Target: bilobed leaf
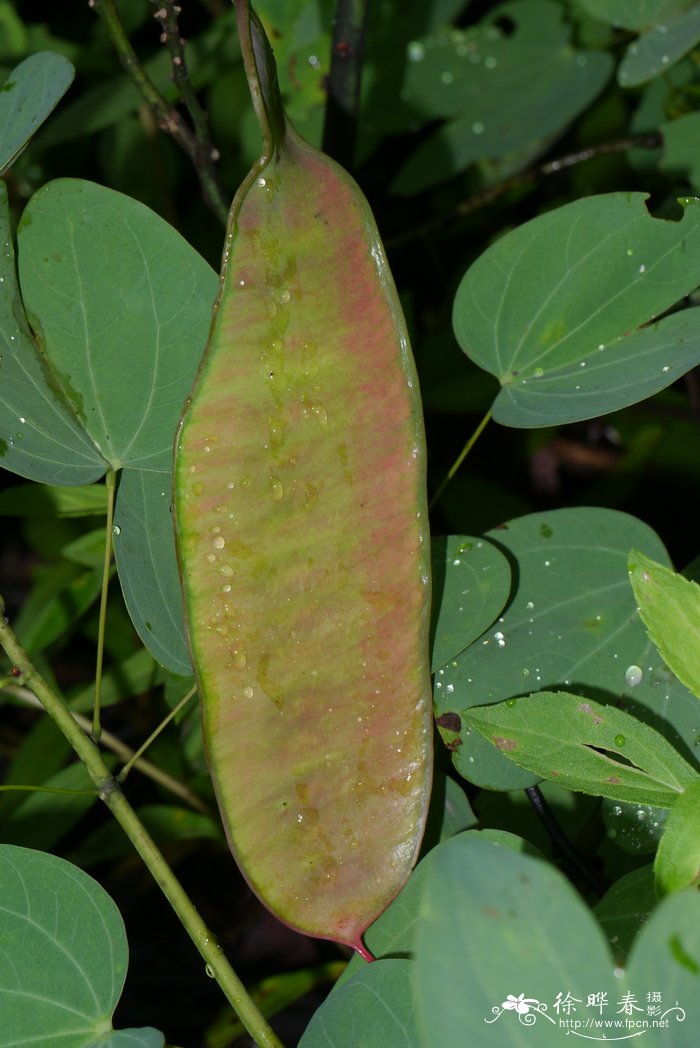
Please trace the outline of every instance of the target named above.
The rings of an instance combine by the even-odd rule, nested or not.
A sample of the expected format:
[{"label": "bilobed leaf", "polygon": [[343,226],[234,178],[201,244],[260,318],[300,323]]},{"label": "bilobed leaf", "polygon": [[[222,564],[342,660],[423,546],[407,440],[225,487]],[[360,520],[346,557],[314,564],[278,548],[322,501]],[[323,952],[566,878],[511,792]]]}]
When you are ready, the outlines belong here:
[{"label": "bilobed leaf", "polygon": [[662,124],[660,128],[663,139],[663,156],[659,163],[660,169],[675,175],[683,173],[695,190],[700,193],[700,156],[698,156],[697,143],[700,138],[700,113],[694,111]]},{"label": "bilobed leaf", "polygon": [[[137,201],[90,182],[66,179],[48,183],[33,196],[21,220],[18,235],[21,287],[28,315],[42,347],[48,379],[101,464],[100,473],[109,466],[134,476],[123,476],[117,493],[115,555],[127,606],[143,642],[160,662],[175,672],[188,673],[170,510],[172,445],[178,418],[205,345],[217,277],[205,261],[168,223]],[[35,478],[69,482],[57,473]],[[35,477],[22,463],[17,471]]]},{"label": "bilobed leaf", "polygon": [[454,303],[453,327],[462,349],[474,362],[497,377],[503,387],[493,403],[493,418],[505,425],[520,427],[549,426],[594,417],[633,404],[661,390],[700,362],[700,309],[688,309],[654,320],[700,284],[700,200],[681,200],[685,210],[679,223],[652,218],[645,207],[645,194],[617,193],[581,199],[535,218],[502,237],[475,262],[462,279]]},{"label": "bilobed leaf", "polygon": [[361,967],[355,975],[336,990],[312,1018],[299,1044],[299,1048],[356,1048],[359,1044],[364,1048],[422,1048],[425,1042],[419,1038],[415,1026],[412,984],[412,960],[391,958]]},{"label": "bilobed leaf", "polygon": [[624,959],[637,934],[657,902],[654,886],[653,869],[650,864],[624,875],[612,885],[594,909],[594,914],[602,926],[615,957]]},{"label": "bilobed leaf", "polygon": [[177,537],[192,652],[203,709],[210,766],[232,849],[252,886],[275,913],[297,929],[359,947],[361,934],[404,884],[420,846],[429,792],[431,739],[428,660],[429,578],[424,436],[416,378],[400,307],[372,215],[356,185],[341,168],[303,141],[286,122],[279,99],[273,58],[258,20],[239,0],[239,30],[250,86],[264,138],[264,153],[233,202],[222,280],[208,350],[180,431],[175,471]]},{"label": "bilobed leaf", "polygon": [[[423,857],[398,895],[366,932],[366,943],[376,959],[400,956],[413,957],[415,943],[415,931],[426,875],[442,849],[442,841]],[[494,829],[467,830],[457,836],[461,838],[474,837],[504,849],[531,854],[541,858],[541,853],[528,841],[506,831]],[[356,953],[352,958],[335,986],[341,986],[368,963]]]},{"label": "bilobed leaf", "polygon": [[[592,988],[612,989],[612,961],[602,931],[575,889],[550,863],[496,845],[469,832],[440,845],[426,873],[415,934],[414,988],[418,1028],[423,1047],[458,1048],[471,1045],[517,1048],[531,1043],[553,1048],[566,1040],[566,1032],[560,1029],[554,1004],[558,992],[585,1001]],[[519,995],[533,1002],[523,1014],[503,1003]],[[543,1005],[551,1018],[538,1014],[537,1004]]]},{"label": "bilobed leaf", "polygon": [[601,817],[609,838],[620,850],[632,855],[654,854],[657,850],[669,811],[668,807],[660,807],[653,805],[603,799],[600,808]]},{"label": "bilobed leaf", "polygon": [[49,183],[34,194],[19,223],[18,242],[20,282],[25,305],[59,390],[113,469],[130,466],[157,470],[170,468],[173,437],[183,400],[195,374],[205,340],[216,283],[215,274],[197,252],[166,222],[138,201],[94,183],[63,178]]},{"label": "bilobed leaf", "polygon": [[73,66],[64,56],[55,53],[42,51],[29,56],[12,71],[0,90],[0,175],[4,174],[21,153],[35,132],[44,121],[70,86],[74,76]]},{"label": "bilobed leaf", "polygon": [[131,468],[122,471],[116,498],[113,538],[115,557],[125,599],[133,624],[151,652],[163,666],[175,673],[186,676],[192,673],[182,612],[182,599],[176,562],[171,505],[171,469],[151,470]]},{"label": "bilobed leaf", "polygon": [[[16,1048],[20,1044],[50,1045],[54,1048],[92,1048],[96,1044],[107,1044],[112,1028],[111,1018],[121,993],[127,969],[128,951],[123,921],[113,901],[95,881],[78,868],[55,856],[10,845],[0,845],[0,896],[2,900],[2,930],[4,947],[0,954],[0,1048]],[[162,1048],[164,1037],[152,1028],[119,1032],[128,1039],[114,1044],[144,1048]]]},{"label": "bilobed leaf", "polygon": [[687,786],[698,781],[699,775],[659,733],[628,713],[562,691],[540,693],[462,712],[462,721],[480,733],[519,766],[570,789],[614,799],[670,807]]},{"label": "bilobed leaf", "polygon": [[689,785],[675,803],[666,822],[654,863],[655,884],[658,895],[662,895],[700,884],[700,779]]},{"label": "bilobed leaf", "polygon": [[570,42],[571,33],[560,4],[545,0],[517,0],[495,6],[477,26],[457,30],[446,26],[409,44],[407,65],[398,106],[411,116],[411,122],[446,117],[449,121],[422,143],[401,171],[393,189],[407,195],[449,177],[474,161],[523,153],[521,165],[527,161],[526,148],[537,142],[543,147],[593,101],[612,72],[611,56],[599,51],[576,51]]},{"label": "bilobed leaf", "polygon": [[99,1048],[163,1048],[164,1042],[164,1035],[156,1029],[148,1027],[116,1031],[103,1040],[100,1040]]},{"label": "bilobed leaf", "polygon": [[481,539],[467,536],[448,536],[433,539],[431,548],[433,577],[432,670],[436,670],[460,653],[491,625],[506,603],[510,589],[510,567],[505,557],[495,546]]},{"label": "bilobed leaf", "polygon": [[666,18],[651,27],[629,46],[618,70],[618,81],[622,87],[635,87],[667,72],[672,66],[692,50],[700,40],[700,4],[696,4],[688,9],[688,3],[676,5],[676,10]]},{"label": "bilobed leaf", "polygon": [[689,5],[689,0],[578,0],[579,4],[591,15],[609,24],[635,31],[641,31],[676,15]]},{"label": "bilobed leaf", "polygon": [[653,985],[663,1005],[661,1014],[670,1026],[659,1030],[659,1045],[663,1048],[693,1048],[698,1040],[695,1025],[695,997],[700,969],[700,893],[695,889],[688,889],[663,899],[654,909],[633,943],[625,977],[631,990],[634,986],[642,996],[647,992],[644,988]]},{"label": "bilobed leaf", "polygon": [[87,484],[102,476],[107,466],[94,443],[82,429],[74,415],[63,402],[39,354],[28,325],[17,283],[5,183],[0,181],[0,283],[2,290],[0,297],[0,466],[32,480],[57,484]]},{"label": "bilobed leaf", "polygon": [[669,568],[657,563],[635,549],[631,551],[629,561],[629,573],[640,615],[650,637],[673,674],[700,699],[700,585],[674,572]]},{"label": "bilobed leaf", "polygon": [[517,586],[497,623],[436,674],[434,700],[438,726],[453,754],[454,765],[463,777],[491,789],[512,789],[532,785],[535,780],[474,732],[461,731],[460,712],[466,708],[497,702],[539,690],[564,689],[598,701],[634,703],[635,711],[683,752],[694,752],[697,733],[697,701],[669,671],[640,622],[626,567],[631,545],[659,561],[670,561],[658,536],[638,518],[602,508],[578,507],[522,516],[488,532],[483,538],[501,549],[511,562]]},{"label": "bilobed leaf", "polygon": [[[630,961],[623,973],[616,969],[598,922],[570,883],[549,863],[496,848],[476,835],[464,835],[441,844],[426,876],[415,940],[414,988],[418,1030],[424,1048],[462,1048],[466,1045],[524,1048],[531,1043],[543,1048],[558,1048],[576,1028],[561,1023],[580,1021],[579,1035],[597,1041],[644,1036],[651,1046],[693,1048],[697,1040],[694,1017],[700,956],[700,897],[696,890],[674,894],[655,908],[633,944]],[[634,1004],[631,1021],[654,1015],[661,1027],[628,1027],[625,1000]],[[659,1013],[646,1011],[647,994],[662,1004]],[[567,1017],[565,999],[573,1009]]]}]

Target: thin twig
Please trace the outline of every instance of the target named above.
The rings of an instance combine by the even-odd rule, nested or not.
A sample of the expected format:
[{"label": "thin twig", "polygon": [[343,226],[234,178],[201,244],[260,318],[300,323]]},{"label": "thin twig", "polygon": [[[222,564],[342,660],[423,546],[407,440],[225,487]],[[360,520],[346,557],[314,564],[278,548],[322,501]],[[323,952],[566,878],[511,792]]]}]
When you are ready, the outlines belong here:
[{"label": "thin twig", "polygon": [[492,412],[490,408],[479,423],[476,429],[471,435],[463,447],[457,458],[431,498],[428,509],[432,509],[438,501],[444,491],[459,469],[463,462],[486,427],[492,416]]},{"label": "thin twig", "polygon": [[[183,783],[146,759],[139,757],[133,766],[143,774],[186,802],[191,808],[204,814],[211,815],[211,811],[205,803]],[[134,750],[108,731],[103,729],[100,736],[100,744],[117,755],[124,762],[131,762],[136,754]],[[43,709],[42,703],[28,688],[17,685],[8,685],[2,689],[9,695],[34,708]],[[89,737],[91,734],[92,724],[90,719],[78,712],[71,711],[73,718]]]},{"label": "thin twig", "polygon": [[368,0],[336,0],[328,91],[323,137],[323,150],[348,169],[353,168],[360,95],[360,88],[364,49],[364,36],[368,5]]},{"label": "thin twig", "polygon": [[174,910],[206,964],[208,973],[214,977],[256,1044],[261,1048],[284,1048],[265,1020],[221,950],[198,912],[106,765],[98,748],[76,722],[71,712],[34,666],[4,616],[4,601],[0,597],[0,645],[29,688],[36,696],[83,763],[102,800],[125,832]]},{"label": "thin twig", "polygon": [[167,715],[139,748],[133,754],[116,777],[120,784],[124,783],[131,769],[142,759],[142,755],[146,750],[165,728],[177,715],[191,699],[196,694],[197,688],[195,684]]},{"label": "thin twig", "polygon": [[[173,72],[172,77],[181,99],[189,114],[196,139],[197,156],[195,162],[198,171],[218,161],[220,154],[211,141],[207,114],[201,105],[192,85],[186,61],[185,48],[186,41],[181,37],[177,17],[182,9],[171,0],[150,0],[157,9],[154,16],[161,26],[162,31],[160,39],[170,53]],[[226,221],[228,209],[223,204],[225,211],[218,215]],[[216,185],[217,193],[221,198],[221,191],[217,180]]]},{"label": "thin twig", "polygon": [[526,186],[539,180],[556,174],[567,168],[600,156],[629,151],[633,149],[658,149],[663,143],[661,133],[654,132],[589,147],[559,157],[490,186],[457,205],[441,216],[407,230],[386,240],[387,249],[392,249],[431,233],[457,218],[466,216],[480,210],[493,202],[508,191]]},{"label": "thin twig", "polygon": [[196,133],[191,129],[176,108],[170,105],[155,85],[141,64],[122,26],[113,0],[88,0],[89,5],[103,18],[122,65],[129,75],[153,113],[159,128],[172,136],[192,162],[199,179],[205,202],[225,226],[228,216],[228,207],[214,165],[219,153],[209,143],[208,150],[199,140]]}]

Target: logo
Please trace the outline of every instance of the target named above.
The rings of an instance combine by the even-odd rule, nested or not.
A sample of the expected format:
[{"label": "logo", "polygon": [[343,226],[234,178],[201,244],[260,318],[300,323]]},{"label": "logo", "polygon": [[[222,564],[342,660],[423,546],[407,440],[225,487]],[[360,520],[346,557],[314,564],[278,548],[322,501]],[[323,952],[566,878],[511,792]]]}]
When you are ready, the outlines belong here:
[{"label": "logo", "polygon": [[491,1016],[484,1019],[485,1024],[493,1024],[505,1016],[505,1021],[517,1021],[525,1027],[533,1027],[541,1020],[562,1030],[567,1035],[595,1041],[620,1041],[642,1037],[651,1030],[670,1029],[676,1023],[685,1021],[686,1013],[676,1000],[671,1006],[664,1003],[662,992],[649,990],[639,998],[631,992],[625,992],[616,1000],[611,1000],[607,991],[598,990],[581,998],[574,997],[572,991],[558,993],[550,1008],[546,1002],[523,994],[508,994],[502,1004],[493,1006]]}]

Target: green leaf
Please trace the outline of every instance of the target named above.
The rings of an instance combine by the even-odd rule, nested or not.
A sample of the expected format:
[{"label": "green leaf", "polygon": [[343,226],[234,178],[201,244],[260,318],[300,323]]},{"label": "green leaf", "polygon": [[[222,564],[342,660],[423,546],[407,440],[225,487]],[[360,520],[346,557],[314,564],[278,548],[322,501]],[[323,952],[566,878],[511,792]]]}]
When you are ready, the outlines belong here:
[{"label": "green leaf", "polygon": [[433,580],[432,667],[433,673],[461,652],[490,626],[506,603],[510,588],[510,567],[504,555],[490,543],[467,536],[449,536],[432,540],[432,564]]},{"label": "green leaf", "polygon": [[222,281],[208,351],[180,431],[175,470],[175,512],[191,646],[203,709],[208,757],[229,839],[250,884],[273,911],[295,928],[361,949],[360,935],[403,885],[417,856],[427,811],[432,739],[429,694],[429,563],[424,434],[415,371],[400,306],[370,209],[350,176],[303,140],[285,123],[269,44],[247,4],[239,0],[239,31],[251,92],[264,138],[264,153],[233,201]]},{"label": "green leaf", "polygon": [[36,192],[23,214],[18,235],[22,293],[58,390],[111,467],[135,474],[122,478],[117,503],[117,526],[128,528],[127,541],[116,544],[117,563],[127,606],[142,640],[154,656],[176,672],[188,673],[169,508],[172,448],[177,420],[197,369],[209,326],[217,279],[209,266],[171,226],[141,203],[93,183],[59,179]]},{"label": "green leaf", "polygon": [[669,1022],[669,1030],[660,1030],[658,1043],[661,1048],[693,1048],[697,1043],[696,993],[700,971],[700,896],[695,888],[671,895],[661,902],[651,914],[632,946],[630,960],[626,973],[626,982],[638,990],[639,1000],[652,986],[662,1000],[662,1014]]},{"label": "green leaf", "polygon": [[102,586],[102,569],[77,572],[73,565],[59,562],[47,572],[23,605],[14,623],[15,631],[27,652],[33,655],[44,650],[55,641],[66,636],[77,624],[80,618],[98,599]]},{"label": "green leaf", "polygon": [[594,912],[606,935],[614,956],[624,961],[634,940],[656,904],[657,900],[654,888],[653,868],[650,864],[625,875],[615,882],[595,907]]},{"label": "green leaf", "polygon": [[[140,649],[108,670],[102,677],[101,704],[104,707],[147,691],[154,685],[156,674],[156,665],[148,650]],[[90,684],[70,693],[69,698],[69,706],[77,712],[91,711],[94,700],[94,682]]]},{"label": "green leaf", "polygon": [[[181,841],[212,840],[222,843],[223,837],[219,823],[208,816],[173,805],[154,804],[137,807],[137,815],[158,846],[167,853],[170,846]],[[110,820],[88,835],[69,855],[70,860],[84,868],[106,862],[113,862],[133,853],[133,846],[119,825],[114,820]]]},{"label": "green leaf", "polygon": [[466,1044],[519,1048],[532,1044],[546,1048],[560,1046],[568,1034],[599,1040],[642,1037],[655,1048],[691,1048],[698,1038],[693,1016],[700,968],[700,898],[696,891],[679,893],[661,902],[645,923],[633,945],[627,969],[615,969],[601,929],[579,895],[555,868],[539,860],[499,849],[471,834],[441,844],[426,876],[417,929],[414,980],[418,1031],[424,1047],[461,1048]]},{"label": "green leaf", "polygon": [[633,404],[668,386],[700,361],[700,310],[688,309],[654,320],[700,284],[700,201],[686,199],[681,222],[653,219],[645,208],[645,194],[617,193],[581,199],[535,218],[502,237],[475,262],[462,279],[455,298],[453,323],[460,346],[476,364],[498,377],[502,388],[493,405],[494,420],[513,427],[541,427],[590,418]]},{"label": "green leaf", "polygon": [[103,484],[94,484],[70,487],[60,487],[47,484],[39,485],[32,483],[7,488],[0,493],[0,516],[39,517],[45,518],[64,517],[105,516],[107,507],[106,490]]},{"label": "green leaf", "polygon": [[633,549],[629,558],[629,574],[640,615],[649,635],[669,668],[687,688],[700,698],[700,585],[659,564]]},{"label": "green leaf", "polygon": [[689,784],[700,776],[661,735],[634,717],[612,706],[605,706],[565,692],[542,692],[489,706],[469,709],[462,714],[463,722],[475,729],[519,766],[570,789],[614,799],[670,807]]},{"label": "green leaf", "polygon": [[5,246],[0,253],[0,388],[0,466],[30,479],[59,484],[87,484],[103,475],[107,464],[61,399],[32,338],[17,285],[5,183],[0,181],[0,242]]},{"label": "green leaf", "polygon": [[89,531],[62,547],[61,556],[75,564],[96,569],[103,565],[105,550],[106,535],[104,527]]},{"label": "green leaf", "polygon": [[614,841],[616,848],[633,855],[650,854],[656,852],[663,832],[669,809],[651,805],[603,800],[601,807],[601,815],[609,839]]},{"label": "green leaf", "polygon": [[611,25],[635,31],[641,31],[676,15],[685,7],[689,7],[689,0],[578,0],[579,4],[591,15]]},{"label": "green leaf", "polygon": [[364,1048],[419,1048],[425,1043],[417,1037],[414,1019],[414,999],[412,989],[412,961],[405,959],[385,959],[363,967],[354,976],[335,991],[324,1005],[312,1018],[299,1044],[299,1048],[356,1048],[359,1044]]},{"label": "green leaf", "polygon": [[[122,990],[127,967],[127,944],[123,923],[115,904],[96,882],[76,867],[54,856],[8,845],[0,846],[0,895],[3,907],[2,927],[4,948],[0,953],[0,1048],[15,1048],[24,1043],[51,1044],[52,1048],[92,1048],[112,1031],[111,1018]],[[118,1047],[161,1048],[165,1039],[155,1031],[147,1028],[141,1031],[121,1031],[132,1036]]]},{"label": "green leaf", "polygon": [[537,1032],[527,1040],[540,1046],[560,1045],[566,1033],[560,1029],[553,1006],[557,994],[572,993],[578,1000],[613,983],[611,959],[602,932],[572,886],[548,863],[492,845],[473,834],[454,838],[440,846],[428,870],[422,895],[415,942],[414,993],[421,1044],[450,1048],[463,1048],[467,1045],[525,1046],[521,1014],[503,1006],[509,996],[522,995],[544,1005],[551,1016],[545,1017],[534,1008],[524,1026],[537,1025]]},{"label": "green leaf", "polygon": [[[26,731],[21,741],[14,751],[12,762],[3,778],[3,784],[41,784],[62,768],[71,753],[70,745],[49,716],[39,717],[30,729]],[[27,794],[20,791],[3,791],[0,795],[0,828],[4,825],[11,812],[29,799]]]},{"label": "green leaf", "polygon": [[[0,839],[6,843],[50,850],[90,809],[99,800],[96,791],[92,796],[81,794],[70,795],[36,791],[29,791],[20,795],[22,801],[0,825]],[[29,784],[62,789],[89,791],[94,788],[82,763],[74,763],[52,775],[41,774]]]},{"label": "green leaf", "polygon": [[660,129],[663,139],[663,155],[659,163],[659,168],[674,175],[681,173],[685,176],[696,192],[700,192],[700,160],[697,149],[697,143],[700,136],[700,113],[696,112],[680,116],[676,119],[661,124]]},{"label": "green leaf", "polygon": [[408,45],[408,64],[398,104],[411,113],[412,121],[449,117],[449,123],[428,138],[412,156],[392,187],[401,194],[411,194],[446,178],[479,159],[502,157],[521,151],[535,141],[544,145],[590,104],[612,72],[611,58],[603,52],[574,50],[570,42],[570,28],[565,22],[561,5],[550,0],[512,0],[493,8],[480,24],[461,31],[446,27]]},{"label": "green leaf", "polygon": [[94,183],[62,178],[46,185],[34,194],[21,219],[18,232],[19,273],[26,309],[60,391],[113,470],[126,466],[169,470],[175,426],[204,348],[217,281],[210,267],[170,225],[139,202]]},{"label": "green leaf", "polygon": [[74,77],[73,65],[61,55],[49,52],[39,52],[28,57],[14,69],[0,89],[0,175],[4,174],[24,149],[35,132],[51,112],[68,89]]},{"label": "green leaf", "polygon": [[688,787],[674,805],[667,820],[654,863],[655,883],[657,894],[661,896],[687,887],[696,886],[700,883],[700,780],[688,786]]},{"label": "green leaf", "polygon": [[[440,826],[439,839],[443,840],[474,826],[478,821],[470,805],[463,787],[452,778],[436,773],[435,779],[444,779],[444,804]],[[434,781],[433,792],[434,797],[437,783]]]},{"label": "green leaf", "polygon": [[634,87],[647,82],[657,76],[665,75],[670,68],[692,50],[700,40],[700,5],[696,4],[688,10],[678,10],[661,23],[654,25],[635,42],[629,46],[618,70],[618,81],[622,87]]},{"label": "green leaf", "polygon": [[144,1028],[124,1030],[115,1032],[99,1042],[99,1048],[164,1048],[164,1037],[161,1032],[152,1028],[144,1027]]},{"label": "green leaf", "polygon": [[[517,585],[501,620],[464,652],[436,673],[434,701],[441,732],[453,751],[453,761],[461,776],[491,789],[512,789],[532,785],[536,778],[519,769],[477,735],[461,731],[460,710],[500,701],[537,690],[565,689],[610,704],[623,702],[692,760],[697,736],[697,700],[671,675],[643,629],[628,580],[627,557],[632,545],[658,560],[668,562],[667,552],[654,532],[633,516],[598,508],[577,508],[527,515],[488,532],[485,538],[500,548],[510,560]],[[446,727],[443,717],[453,714]]]},{"label": "green leaf", "polygon": [[[413,956],[415,943],[415,931],[426,875],[437,855],[441,854],[441,844],[427,853],[415,868],[406,884],[389,906],[370,927],[365,935],[367,944],[375,958],[389,958],[393,956]],[[493,846],[518,852],[526,852],[541,857],[537,849],[521,838],[504,830],[468,830],[459,837],[477,837],[481,840],[488,840]],[[367,962],[357,954],[351,960],[338,982],[338,986],[342,985],[358,971],[365,967]]]},{"label": "green leaf", "polygon": [[175,673],[186,677],[192,672],[182,612],[182,594],[177,568],[171,508],[171,470],[130,469],[123,470],[119,482],[115,508],[113,541],[116,563],[126,604],[139,636],[160,664]]}]

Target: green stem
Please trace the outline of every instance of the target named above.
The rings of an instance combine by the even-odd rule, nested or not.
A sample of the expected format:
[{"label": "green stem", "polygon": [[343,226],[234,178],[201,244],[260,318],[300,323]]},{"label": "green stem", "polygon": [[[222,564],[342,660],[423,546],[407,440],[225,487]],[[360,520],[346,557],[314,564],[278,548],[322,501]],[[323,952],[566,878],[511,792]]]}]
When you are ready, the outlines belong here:
[{"label": "green stem", "polygon": [[206,964],[249,1033],[259,1048],[284,1048],[255,1005],[161,853],[125,797],[120,787],[105,764],[98,748],[79,726],[69,710],[37,671],[4,618],[4,601],[0,597],[0,643],[13,665],[19,668],[27,685],[35,694],[82,761],[100,796],[124,830],[173,908]]},{"label": "green stem", "polygon": [[[112,751],[124,762],[131,762],[139,772],[157,783],[182,800],[195,810],[207,815],[211,815],[211,808],[185,784],[154,764],[142,757],[132,761],[135,756],[134,750],[111,733],[103,729],[100,736],[100,746]],[[43,709],[42,705],[31,691],[13,684],[2,689],[9,695],[35,708]],[[87,734],[91,733],[91,721],[77,711],[71,710],[71,715]]]},{"label": "green stem", "polygon": [[212,148],[204,149],[201,142],[176,109],[168,103],[143,68],[122,26],[113,0],[89,0],[90,4],[100,15],[104,21],[122,65],[131,77],[142,96],[152,111],[160,129],[171,135],[191,160],[199,178],[205,202],[225,226],[227,221],[228,208],[213,165],[219,154]]},{"label": "green stem", "polygon": [[99,742],[101,731],[101,692],[105,634],[106,628],[107,601],[113,546],[112,540],[116,475],[115,470],[109,470],[106,475],[105,484],[107,495],[107,506],[105,547],[103,563],[103,572],[98,625],[96,666],[95,675],[95,687],[91,736],[95,743]]},{"label": "green stem", "polygon": [[190,700],[197,691],[195,684],[161,722],[141,746],[134,753],[130,759],[124,766],[116,778],[119,783],[123,784],[127,777],[131,769],[150,745],[179,712]]},{"label": "green stem", "polygon": [[464,446],[458,457],[441,483],[430,501],[429,508],[432,509],[437,502],[447,486],[461,466],[464,460],[491,419],[491,409],[489,409],[484,416],[477,427]]}]

